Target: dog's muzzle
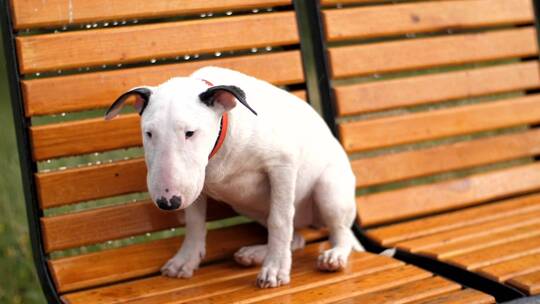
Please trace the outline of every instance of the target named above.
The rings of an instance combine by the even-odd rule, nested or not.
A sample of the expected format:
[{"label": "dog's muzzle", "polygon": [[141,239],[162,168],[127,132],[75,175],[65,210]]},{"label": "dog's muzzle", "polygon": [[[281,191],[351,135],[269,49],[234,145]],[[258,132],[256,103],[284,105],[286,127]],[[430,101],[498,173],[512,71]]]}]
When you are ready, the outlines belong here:
[{"label": "dog's muzzle", "polygon": [[157,204],[160,209],[168,211],[176,210],[180,208],[181,206],[181,198],[178,196],[174,196],[169,200],[168,200],[164,197],[157,199]]}]

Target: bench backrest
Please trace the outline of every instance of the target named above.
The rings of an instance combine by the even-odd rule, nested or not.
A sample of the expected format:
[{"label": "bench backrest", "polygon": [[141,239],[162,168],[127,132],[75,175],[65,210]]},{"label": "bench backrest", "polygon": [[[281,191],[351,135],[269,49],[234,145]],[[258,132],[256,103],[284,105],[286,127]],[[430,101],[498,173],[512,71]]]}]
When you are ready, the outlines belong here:
[{"label": "bench backrest", "polygon": [[369,1],[326,1],[322,11],[341,142],[351,156],[359,190],[357,199],[359,219],[363,228],[473,205],[540,189],[540,166],[533,158],[540,153],[540,131],[531,127],[540,122],[540,95],[535,94],[540,86],[537,37],[532,0],[476,0],[432,1],[364,4]]},{"label": "bench backrest", "polygon": [[[179,247],[181,230],[174,230],[184,225],[183,213],[163,213],[156,208],[146,195],[146,170],[142,155],[138,114],[127,114],[109,122],[103,120],[104,109],[119,95],[130,88],[143,84],[156,85],[174,76],[187,75],[198,68],[208,65],[228,67],[291,89],[299,96],[305,99],[303,71],[296,17],[290,0],[172,1],[168,0],[100,1],[74,0],[70,1],[12,0],[11,5],[18,66],[23,103],[19,119],[25,121],[29,138],[21,149],[29,149],[32,167],[29,178],[34,181],[28,191],[37,193],[32,199],[40,225],[36,238],[43,246],[37,249],[44,257],[57,290],[61,293],[129,279],[154,273]],[[223,229],[208,240],[207,261],[226,256],[249,240],[259,240],[262,230],[252,225],[242,225]],[[209,207],[208,222],[237,216],[234,212],[223,204],[212,202]],[[231,221],[208,224],[213,228],[246,222],[234,217]]]}]

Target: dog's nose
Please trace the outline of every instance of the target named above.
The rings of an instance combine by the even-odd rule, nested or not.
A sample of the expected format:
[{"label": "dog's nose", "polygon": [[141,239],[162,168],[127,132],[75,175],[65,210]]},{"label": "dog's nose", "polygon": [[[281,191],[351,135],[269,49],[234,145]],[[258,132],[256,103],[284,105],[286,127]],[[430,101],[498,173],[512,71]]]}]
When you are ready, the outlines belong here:
[{"label": "dog's nose", "polygon": [[181,198],[178,196],[174,196],[169,200],[168,201],[165,197],[161,197],[156,201],[158,206],[160,209],[169,211],[178,209],[181,205]]}]

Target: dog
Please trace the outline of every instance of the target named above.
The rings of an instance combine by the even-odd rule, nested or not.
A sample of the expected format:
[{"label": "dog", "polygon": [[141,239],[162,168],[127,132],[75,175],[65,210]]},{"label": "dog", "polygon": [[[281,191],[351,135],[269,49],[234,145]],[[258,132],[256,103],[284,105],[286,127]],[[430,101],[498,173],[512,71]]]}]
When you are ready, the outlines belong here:
[{"label": "dog", "polygon": [[316,265],[323,271],[336,271],[345,267],[351,250],[364,251],[350,230],[356,215],[355,194],[355,178],[346,154],[321,117],[303,100],[271,84],[233,70],[215,67],[204,67],[185,77],[175,77],[158,86],[137,87],[121,95],[106,112],[105,119],[112,119],[120,112],[126,100],[135,97],[133,105],[140,115],[145,159],[148,171],[147,180],[149,194],[159,209],[167,210],[185,209],[186,235],[181,248],[161,269],[162,274],[169,277],[190,278],[205,255],[206,228],[205,224],[207,197],[226,202],[236,211],[264,225],[268,231],[267,244],[243,247],[234,254],[235,260],[242,265],[263,265],[257,277],[257,285],[264,289],[290,283],[291,252],[304,246],[304,240],[294,229],[310,226],[328,227],[331,248],[320,254]]}]

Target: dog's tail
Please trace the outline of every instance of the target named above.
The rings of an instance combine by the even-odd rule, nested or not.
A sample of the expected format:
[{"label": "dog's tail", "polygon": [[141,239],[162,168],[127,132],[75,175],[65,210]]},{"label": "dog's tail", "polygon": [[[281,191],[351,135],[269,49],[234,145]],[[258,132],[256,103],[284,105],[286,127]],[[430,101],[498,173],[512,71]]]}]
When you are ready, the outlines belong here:
[{"label": "dog's tail", "polygon": [[390,248],[388,249],[387,249],[379,253],[379,255],[384,256],[390,257],[394,257],[394,256],[396,253],[396,249],[394,248]]}]

